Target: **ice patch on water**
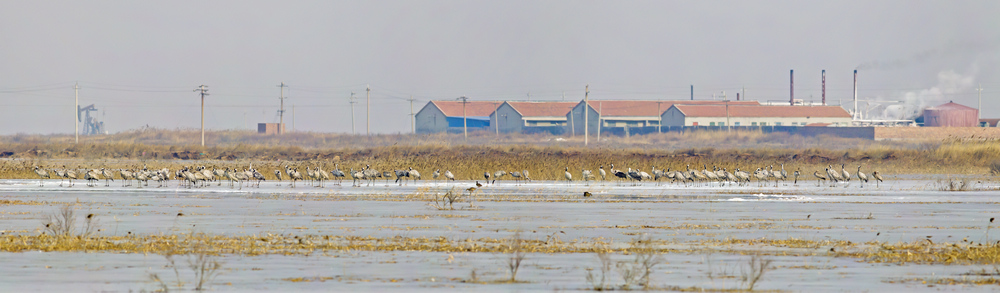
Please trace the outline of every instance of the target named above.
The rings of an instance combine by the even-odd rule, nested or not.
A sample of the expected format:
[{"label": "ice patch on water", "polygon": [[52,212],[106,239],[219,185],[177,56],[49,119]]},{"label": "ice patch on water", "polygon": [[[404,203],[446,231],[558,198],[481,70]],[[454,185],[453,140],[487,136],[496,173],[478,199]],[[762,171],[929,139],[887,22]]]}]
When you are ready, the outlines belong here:
[{"label": "ice patch on water", "polygon": [[764,201],[801,201],[808,200],[812,199],[807,197],[801,196],[788,195],[774,194],[765,194],[761,193],[759,194],[755,194],[744,196],[731,198],[729,201],[745,201],[749,200]]}]

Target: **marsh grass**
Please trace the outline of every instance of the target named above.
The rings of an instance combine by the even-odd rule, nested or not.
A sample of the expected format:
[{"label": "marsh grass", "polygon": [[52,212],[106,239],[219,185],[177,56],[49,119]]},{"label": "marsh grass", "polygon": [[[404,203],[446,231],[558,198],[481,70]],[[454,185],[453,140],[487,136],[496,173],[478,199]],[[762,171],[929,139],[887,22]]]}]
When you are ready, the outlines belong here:
[{"label": "marsh grass", "polygon": [[995,175],[1000,175],[1000,160],[998,160],[990,163],[989,166],[990,174]]},{"label": "marsh grass", "polygon": [[949,178],[936,181],[935,185],[937,186],[937,191],[969,191],[975,189],[974,184],[967,179],[961,178]]},{"label": "marsh grass", "polygon": [[47,168],[139,168],[147,164],[150,169],[167,168],[174,170],[186,165],[203,165],[210,168],[245,167],[251,163],[270,180],[274,179],[271,171],[287,165],[294,167],[320,166],[327,171],[339,162],[341,170],[359,169],[367,164],[380,171],[411,167],[428,174],[436,169],[451,170],[461,180],[481,179],[484,171],[507,170],[530,170],[534,179],[551,180],[562,178],[561,168],[551,166],[594,166],[614,163],[619,166],[682,169],[685,165],[752,169],[764,165],[783,163],[803,170],[807,174],[831,164],[861,164],[886,174],[905,174],[920,173],[987,174],[991,164],[1000,160],[1000,147],[995,142],[957,141],[921,143],[878,142],[824,137],[802,137],[780,134],[700,132],[655,134],[620,138],[588,148],[571,139],[567,142],[553,142],[550,136],[473,136],[468,143],[452,134],[360,136],[316,133],[297,133],[280,136],[261,136],[251,132],[219,131],[210,133],[210,147],[196,145],[197,131],[147,129],[108,136],[89,137],[80,144],[72,144],[70,136],[0,136],[0,151],[11,152],[14,159],[0,162],[0,178],[38,178],[32,171],[35,164]]}]

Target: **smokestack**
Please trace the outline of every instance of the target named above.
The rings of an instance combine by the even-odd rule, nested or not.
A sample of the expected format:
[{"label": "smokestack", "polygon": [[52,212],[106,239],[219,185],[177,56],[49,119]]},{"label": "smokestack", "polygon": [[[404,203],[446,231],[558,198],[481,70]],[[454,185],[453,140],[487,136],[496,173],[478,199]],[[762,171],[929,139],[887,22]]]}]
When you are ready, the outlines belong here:
[{"label": "smokestack", "polygon": [[857,120],[858,113],[857,96],[857,70],[854,70],[853,98],[854,102],[854,115],[851,117],[855,120]]},{"label": "smokestack", "polygon": [[825,97],[825,90],[826,86],[825,81],[825,70],[822,70],[822,105],[826,106]]},{"label": "smokestack", "polygon": [[693,93],[693,85],[691,85],[690,88],[690,99],[693,100],[694,100]]},{"label": "smokestack", "polygon": [[794,70],[790,70],[790,105],[794,105]]}]

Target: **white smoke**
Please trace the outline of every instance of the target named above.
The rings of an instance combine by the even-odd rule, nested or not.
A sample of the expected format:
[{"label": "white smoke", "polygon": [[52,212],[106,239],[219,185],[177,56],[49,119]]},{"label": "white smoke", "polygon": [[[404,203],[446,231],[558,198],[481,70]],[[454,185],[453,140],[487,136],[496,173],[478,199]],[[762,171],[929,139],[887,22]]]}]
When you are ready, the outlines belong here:
[{"label": "white smoke", "polygon": [[974,88],[976,71],[975,67],[969,75],[962,75],[952,70],[944,71],[938,73],[938,83],[936,86],[918,91],[905,92],[899,95],[898,98],[884,98],[880,97],[879,100],[893,100],[901,103],[888,105],[882,113],[882,119],[913,119],[921,115],[924,109],[954,100],[957,94],[968,92]]}]

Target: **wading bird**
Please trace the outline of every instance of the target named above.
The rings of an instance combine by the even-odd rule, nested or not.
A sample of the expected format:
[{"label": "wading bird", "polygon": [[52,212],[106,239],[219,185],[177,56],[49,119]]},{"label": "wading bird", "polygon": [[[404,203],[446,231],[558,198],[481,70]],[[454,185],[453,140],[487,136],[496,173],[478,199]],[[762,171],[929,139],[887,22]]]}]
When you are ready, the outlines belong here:
[{"label": "wading bird", "polygon": [[877,188],[879,187],[879,183],[883,181],[883,178],[878,171],[872,171],[872,177],[876,180]]},{"label": "wading bird", "polygon": [[39,186],[43,186],[43,182],[42,180],[46,178],[50,178],[49,172],[45,170],[40,168],[39,166],[35,166],[34,168],[34,172],[40,177]]},{"label": "wading bird", "polygon": [[861,167],[859,164],[858,169],[856,175],[861,183],[861,188],[865,187],[863,186],[865,185],[863,184],[868,182],[868,176],[862,172],[861,171]]}]

